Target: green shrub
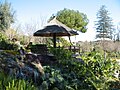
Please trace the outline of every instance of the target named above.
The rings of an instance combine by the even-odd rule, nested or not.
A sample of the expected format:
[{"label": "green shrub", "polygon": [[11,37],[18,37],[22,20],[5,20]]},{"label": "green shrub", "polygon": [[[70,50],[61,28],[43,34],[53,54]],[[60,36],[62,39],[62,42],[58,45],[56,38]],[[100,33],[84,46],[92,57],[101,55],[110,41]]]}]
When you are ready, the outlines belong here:
[{"label": "green shrub", "polygon": [[[69,88],[77,90],[85,89],[86,90],[89,88],[89,90],[107,90],[109,89],[111,84],[109,83],[114,77],[115,70],[119,70],[119,67],[116,61],[111,59],[108,57],[104,58],[104,56],[99,53],[95,51],[88,53],[81,57],[83,61],[83,62],[80,61],[72,57],[72,53],[66,50],[62,49],[56,49],[52,48],[51,51],[56,57],[59,62],[56,67],[60,67],[60,72],[62,72],[63,82],[61,83],[64,83],[63,87]],[[67,90],[69,90],[68,88]]]},{"label": "green shrub", "polygon": [[89,53],[85,58],[84,56],[82,57],[86,64],[86,67],[88,70],[89,71],[94,75],[90,77],[88,77],[88,79],[92,84],[93,82],[93,85],[97,88],[95,89],[100,89],[104,90],[109,89],[110,85],[109,81],[110,83],[110,79],[111,81],[114,77],[116,69],[117,70],[119,70],[119,66],[117,62],[116,61],[111,59],[108,57],[106,57],[106,60],[100,53],[94,52]]},{"label": "green shrub", "polygon": [[7,36],[2,32],[0,32],[0,42],[4,40],[7,40]]},{"label": "green shrub", "polygon": [[[39,90],[110,90],[110,88],[114,88],[120,84],[115,84],[118,82],[116,81],[111,81],[115,78],[114,75],[115,70],[119,70],[119,67],[116,61],[111,59],[108,57],[106,57],[106,59],[99,53],[95,51],[88,53],[81,57],[81,60],[72,57],[72,55],[73,53],[67,50],[62,49],[64,48],[58,49],[52,48],[51,47],[50,52],[54,54],[58,62],[53,63],[53,66],[43,66],[45,74],[40,76],[39,80],[41,81],[38,83],[36,83],[37,87],[30,82],[23,80],[19,80],[15,78],[4,74],[5,73],[0,73],[0,90],[37,90],[39,87]],[[14,55],[14,52],[6,51],[8,53],[13,53]],[[118,86],[117,89],[119,88]]]},{"label": "green shrub", "polygon": [[31,45],[27,48],[31,49],[31,52],[39,54],[47,54],[47,48],[46,44],[37,44],[35,45]]},{"label": "green shrub", "polygon": [[[69,60],[73,59],[72,58],[72,54],[74,53],[68,50],[63,49],[65,48],[53,48],[51,47],[49,51],[50,51],[50,54],[51,52],[54,56],[55,54],[55,56],[60,63],[65,63]],[[66,62],[64,62],[64,61],[65,61]]]},{"label": "green shrub", "polygon": [[32,83],[24,80],[17,79],[11,76],[5,75],[2,71],[0,74],[0,90],[38,90]]},{"label": "green shrub", "polygon": [[6,40],[7,41],[4,40],[0,42],[0,49],[5,50],[17,50],[18,49],[18,45],[14,44],[15,43],[10,43],[10,42]]},{"label": "green shrub", "polygon": [[18,49],[18,45],[15,44],[10,42],[7,38],[7,37],[4,33],[0,32],[0,49],[5,50],[17,50]]}]

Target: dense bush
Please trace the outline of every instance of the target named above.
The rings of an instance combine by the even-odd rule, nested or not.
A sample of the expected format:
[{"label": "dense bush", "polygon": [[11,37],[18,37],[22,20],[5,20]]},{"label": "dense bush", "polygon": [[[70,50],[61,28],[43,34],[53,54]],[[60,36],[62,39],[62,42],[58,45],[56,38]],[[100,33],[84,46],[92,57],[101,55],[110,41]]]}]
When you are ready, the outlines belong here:
[{"label": "dense bush", "polygon": [[[59,61],[59,65],[58,63],[57,66],[53,67],[55,68],[58,67],[56,68],[60,67],[59,70],[60,75],[63,81],[61,82],[65,84],[62,85],[63,89],[59,88],[61,90],[82,90],[80,89],[89,90],[106,90],[110,89],[112,80],[114,80],[114,78],[115,70],[119,70],[119,67],[116,61],[109,58],[107,57],[105,60],[104,58],[101,54],[94,51],[90,53],[86,54],[86,56],[81,56],[82,60],[80,59],[72,58],[72,53],[63,49],[52,49],[52,51],[56,57]],[[72,89],[65,89],[65,85],[66,86]],[[56,82],[55,79],[54,82]],[[54,71],[53,73],[55,73]],[[49,87],[49,84],[48,85]]]},{"label": "dense bush", "polygon": [[13,43],[11,43],[8,41],[3,40],[3,41],[0,42],[0,49],[5,50],[17,50],[19,46]]},{"label": "dense bush", "polygon": [[0,42],[7,39],[7,36],[2,32],[0,32]]},{"label": "dense bush", "polygon": [[11,76],[7,75],[2,72],[0,72],[0,90],[36,90],[38,89],[34,86],[36,85],[34,85],[30,82],[26,81],[22,79],[17,79]]},{"label": "dense bush", "polygon": [[7,38],[6,35],[0,32],[0,49],[5,50],[17,50],[18,49],[18,45],[15,44],[10,42]]},{"label": "dense bush", "polygon": [[[53,64],[51,65],[47,64],[47,66],[43,66],[44,72],[44,74],[39,77],[38,82],[39,83],[35,83],[36,87],[31,83],[22,79],[23,80],[21,80],[7,76],[3,74],[0,74],[0,84],[1,90],[38,90],[39,87],[39,90],[103,90],[120,89],[119,87],[120,83],[119,84],[119,79],[115,78],[115,76],[114,75],[116,70],[119,70],[119,67],[116,61],[111,59],[108,57],[106,57],[106,59],[99,53],[95,51],[93,51],[89,53],[83,54],[85,55],[80,57],[82,58],[77,58],[73,57],[72,58],[73,54],[72,52],[68,50],[64,50],[63,48],[60,49],[50,48],[50,52],[54,54],[57,60],[57,62],[53,62]],[[0,58],[2,63],[2,61],[5,59]],[[6,53],[10,53],[12,52],[6,51]],[[1,54],[2,56],[0,57],[3,57],[3,55]],[[8,56],[9,58],[8,54],[6,57]],[[7,59],[5,60],[10,60],[8,59]],[[14,54],[13,51],[12,53]]]},{"label": "dense bush", "polygon": [[35,44],[37,45],[32,45],[27,48],[31,50],[31,52],[39,54],[47,54],[47,46],[44,44]]}]

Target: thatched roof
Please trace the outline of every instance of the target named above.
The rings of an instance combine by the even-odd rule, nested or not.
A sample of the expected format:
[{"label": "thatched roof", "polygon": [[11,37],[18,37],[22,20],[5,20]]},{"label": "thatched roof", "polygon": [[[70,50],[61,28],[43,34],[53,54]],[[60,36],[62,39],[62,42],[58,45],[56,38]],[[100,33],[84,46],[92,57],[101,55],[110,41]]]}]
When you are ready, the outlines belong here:
[{"label": "thatched roof", "polygon": [[42,29],[35,32],[34,35],[35,36],[39,36],[50,37],[54,35],[55,33],[57,37],[58,36],[67,36],[78,35],[78,33],[74,31],[65,25],[63,24],[55,18],[51,20],[47,25],[48,26],[46,26]]}]

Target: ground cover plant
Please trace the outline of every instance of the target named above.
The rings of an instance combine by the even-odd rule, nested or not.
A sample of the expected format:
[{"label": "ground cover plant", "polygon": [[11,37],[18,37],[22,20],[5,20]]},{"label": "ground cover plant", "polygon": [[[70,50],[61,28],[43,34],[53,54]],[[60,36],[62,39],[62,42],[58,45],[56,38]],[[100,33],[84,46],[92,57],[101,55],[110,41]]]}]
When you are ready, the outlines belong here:
[{"label": "ground cover plant", "polygon": [[[26,78],[24,77],[26,74],[24,73],[24,70],[22,69],[23,71],[22,73],[24,74],[24,76],[20,78],[18,78],[15,76],[14,70],[17,70],[16,68],[3,68],[5,64],[8,67],[11,66],[12,64],[9,63],[9,61],[12,61],[11,63],[13,62],[16,63],[17,66],[17,62],[19,61],[19,58],[16,57],[16,55],[18,55],[17,52],[13,51],[4,51],[0,53],[0,62],[1,62],[1,67],[2,67],[0,70],[1,72],[3,69],[6,69],[6,70],[4,70],[4,73],[6,73],[7,69],[12,69],[13,71],[12,73],[8,73],[8,76],[6,74],[3,74],[3,72],[0,73],[0,80],[1,81],[0,84],[1,84],[1,90],[15,90],[17,88],[18,90],[113,90],[113,89],[119,89],[120,87],[119,87],[120,82],[119,82],[119,78],[116,78],[114,75],[116,70],[119,70],[119,67],[117,63],[115,60],[113,60],[108,57],[106,57],[106,59],[104,59],[104,57],[101,54],[95,51],[92,51],[92,52],[86,53],[83,56],[80,56],[80,58],[73,57],[73,53],[70,51],[69,50],[65,50],[63,48],[56,49],[52,48],[50,50],[50,52],[54,54],[57,61],[54,62],[53,63],[52,65],[49,65],[49,63],[43,65],[44,74],[42,75],[40,74],[39,77],[37,77],[37,81],[35,82],[35,80],[31,78]],[[29,68],[34,68],[33,71],[37,73],[37,69],[36,69],[33,66],[31,67],[29,66]],[[31,71],[28,70],[26,73],[30,73]],[[14,78],[13,78],[14,75]],[[13,65],[14,66],[14,64]]]},{"label": "ground cover plant", "polygon": [[102,89],[103,90],[108,90],[112,87],[111,86],[112,79],[114,82],[114,76],[115,70],[119,70],[119,67],[116,61],[111,59],[108,56],[106,59],[99,53],[95,51],[88,53],[81,57],[81,59],[72,58],[72,53],[63,49],[55,49],[54,51],[53,49],[54,56],[55,54],[59,61],[59,63],[57,67],[60,67],[60,69],[63,75],[61,76],[65,77],[64,80],[68,83],[70,84],[64,85],[69,87],[72,88],[73,88],[73,90],[85,89],[86,90],[89,88],[89,90],[91,89],[91,90],[95,89],[98,90]]},{"label": "ground cover plant", "polygon": [[35,85],[32,84],[32,82],[25,81],[24,79],[18,79],[14,77],[12,77],[8,75],[3,72],[0,72],[0,90],[37,90],[37,86],[36,88]]}]

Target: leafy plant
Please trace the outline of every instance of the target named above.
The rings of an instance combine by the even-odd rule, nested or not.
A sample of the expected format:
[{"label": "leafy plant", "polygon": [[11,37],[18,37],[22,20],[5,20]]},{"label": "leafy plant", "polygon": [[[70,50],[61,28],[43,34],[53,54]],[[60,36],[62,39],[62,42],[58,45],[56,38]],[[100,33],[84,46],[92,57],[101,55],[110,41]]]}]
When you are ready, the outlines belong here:
[{"label": "leafy plant", "polygon": [[111,59],[108,57],[106,57],[106,59],[99,53],[95,51],[93,51],[89,53],[87,53],[83,56],[82,56],[80,60],[72,57],[72,53],[63,49],[51,49],[54,54],[59,62],[59,64],[57,64],[57,67],[60,67],[60,72],[62,72],[63,81],[64,83],[63,87],[66,86],[66,88],[70,88],[70,87],[76,90],[83,89],[87,90],[87,88],[91,89],[91,90],[95,89],[96,90],[100,90],[100,89],[104,90],[109,89],[111,84],[109,82],[114,78],[115,70],[119,70],[119,67],[116,61]]},{"label": "leafy plant", "polygon": [[31,83],[33,82],[29,82],[22,79],[20,80],[21,79],[17,79],[11,76],[7,75],[2,72],[0,74],[0,90],[37,90],[37,87],[34,87],[36,86]]},{"label": "leafy plant", "polygon": [[109,58],[107,57],[105,60],[104,58],[101,54],[96,52],[91,52],[93,53],[89,53],[86,57],[83,57],[84,60],[86,64],[86,68],[91,71],[93,76],[91,77],[87,77],[90,82],[94,85],[96,89],[108,89],[110,86],[109,81],[110,83],[110,80],[114,78],[115,72],[115,70],[119,70],[119,67],[116,61]]},{"label": "leafy plant", "polygon": [[[120,81],[116,80],[114,80],[115,78],[114,74],[116,70],[119,70],[119,67],[116,61],[111,59],[108,57],[106,57],[106,59],[99,53],[95,51],[93,51],[89,53],[87,53],[82,56],[78,58],[72,57],[73,53],[70,51],[62,49],[64,48],[58,49],[50,48],[50,52],[54,54],[57,60],[57,62],[53,63],[55,65],[51,65],[47,64],[49,66],[43,66],[44,72],[44,74],[39,76],[37,79],[40,80],[34,84],[36,85],[33,84],[34,80],[32,82],[23,80],[24,79],[17,79],[11,76],[9,76],[3,73],[0,73],[0,89],[3,90],[38,90],[39,87],[39,90],[108,90],[111,88],[115,88],[115,86],[118,90],[119,86],[119,82],[117,85],[116,83]],[[2,53],[1,52],[1,56],[0,60],[3,61],[1,58],[5,58],[9,57],[10,54],[13,54],[14,56],[14,52],[8,50],[4,52],[7,53],[9,53],[9,55]],[[6,57],[3,56],[6,55]]]}]

